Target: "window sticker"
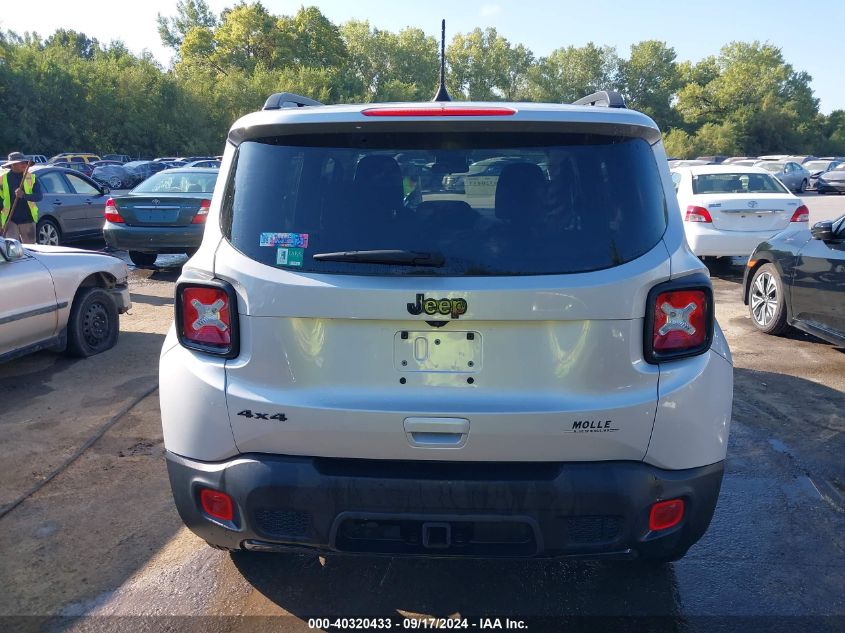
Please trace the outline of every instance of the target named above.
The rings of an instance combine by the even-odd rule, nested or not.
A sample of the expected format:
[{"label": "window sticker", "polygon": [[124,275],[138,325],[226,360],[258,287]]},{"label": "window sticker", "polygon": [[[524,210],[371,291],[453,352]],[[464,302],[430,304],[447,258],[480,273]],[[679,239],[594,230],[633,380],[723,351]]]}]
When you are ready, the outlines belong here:
[{"label": "window sticker", "polygon": [[300,267],[303,265],[304,255],[304,248],[293,248],[283,247],[277,249],[277,254],[276,261],[277,265],[293,266]]},{"label": "window sticker", "polygon": [[281,246],[285,247],[308,248],[309,234],[289,233],[261,233],[260,238],[260,246],[268,246],[272,247]]}]

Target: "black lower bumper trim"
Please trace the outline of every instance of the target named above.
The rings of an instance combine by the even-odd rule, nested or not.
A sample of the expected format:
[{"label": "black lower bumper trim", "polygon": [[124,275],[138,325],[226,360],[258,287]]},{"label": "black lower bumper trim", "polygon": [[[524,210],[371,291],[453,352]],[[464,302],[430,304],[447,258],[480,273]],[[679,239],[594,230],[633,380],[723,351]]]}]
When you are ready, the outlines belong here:
[{"label": "black lower bumper trim", "polygon": [[[498,557],[622,557],[671,558],[682,554],[704,534],[715,508],[723,473],[723,463],[686,470],[663,470],[637,461],[537,464],[440,464],[446,476],[437,479],[438,463],[409,463],[371,460],[333,460],[326,458],[248,454],[220,463],[198,462],[167,453],[168,469],[176,505],[187,527],[215,546],[263,551],[325,551],[352,554],[483,558]],[[657,532],[648,531],[648,515],[653,502],[683,497],[687,511],[679,526]],[[236,509],[233,520],[225,523],[205,515],[198,501],[202,487],[224,491],[232,497]]]}]

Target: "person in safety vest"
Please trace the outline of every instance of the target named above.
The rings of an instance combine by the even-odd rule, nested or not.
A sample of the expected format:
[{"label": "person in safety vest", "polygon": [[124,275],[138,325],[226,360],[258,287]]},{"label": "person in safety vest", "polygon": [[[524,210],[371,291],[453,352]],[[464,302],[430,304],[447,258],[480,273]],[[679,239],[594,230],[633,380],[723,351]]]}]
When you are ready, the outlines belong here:
[{"label": "person in safety vest", "polygon": [[35,243],[36,225],[38,218],[38,202],[42,199],[43,193],[41,186],[37,181],[34,173],[29,172],[30,161],[21,152],[13,152],[8,155],[8,160],[0,166],[0,231],[5,237],[18,240],[24,243]]}]

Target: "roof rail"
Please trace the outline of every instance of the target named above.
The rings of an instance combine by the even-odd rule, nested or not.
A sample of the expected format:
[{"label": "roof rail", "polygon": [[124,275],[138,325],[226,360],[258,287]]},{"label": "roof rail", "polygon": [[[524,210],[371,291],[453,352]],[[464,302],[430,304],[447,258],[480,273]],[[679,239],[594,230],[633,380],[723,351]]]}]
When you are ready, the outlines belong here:
[{"label": "roof rail", "polygon": [[622,96],[618,93],[614,91],[598,91],[573,102],[573,105],[585,105],[606,107],[613,108],[627,108]]},{"label": "roof rail", "polygon": [[299,95],[286,92],[272,94],[265,102],[262,110],[272,110],[286,108],[293,108],[311,106],[319,106],[324,104],[312,99]]}]

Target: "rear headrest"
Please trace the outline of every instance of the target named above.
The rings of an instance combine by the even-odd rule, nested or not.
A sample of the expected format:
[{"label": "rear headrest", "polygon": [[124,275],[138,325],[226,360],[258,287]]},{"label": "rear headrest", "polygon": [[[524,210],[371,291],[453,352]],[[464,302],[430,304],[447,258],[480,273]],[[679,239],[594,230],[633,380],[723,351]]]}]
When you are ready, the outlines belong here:
[{"label": "rear headrest", "polygon": [[451,200],[437,200],[421,202],[416,209],[416,215],[424,222],[430,222],[444,229],[459,230],[471,228],[479,218],[479,214],[465,201]]},{"label": "rear headrest", "polygon": [[395,210],[402,207],[404,196],[402,174],[400,167],[392,156],[373,155],[362,158],[357,164],[354,179],[356,192],[365,197],[370,204],[376,204],[381,207]]},{"label": "rear headrest", "polygon": [[540,212],[547,182],[542,170],[538,165],[526,162],[506,165],[502,170],[497,183],[495,195],[495,214],[497,218],[505,220],[512,220],[522,212],[536,214]]}]

